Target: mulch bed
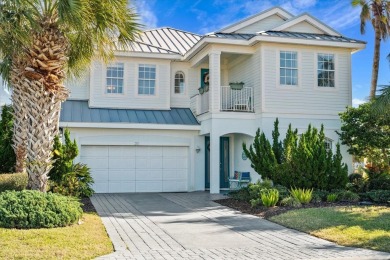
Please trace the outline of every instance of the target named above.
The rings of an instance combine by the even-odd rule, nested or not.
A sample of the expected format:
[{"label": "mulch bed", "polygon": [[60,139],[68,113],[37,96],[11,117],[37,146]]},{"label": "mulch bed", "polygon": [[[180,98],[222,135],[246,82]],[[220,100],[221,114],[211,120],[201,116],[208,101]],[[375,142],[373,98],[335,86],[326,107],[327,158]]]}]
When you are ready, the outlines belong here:
[{"label": "mulch bed", "polygon": [[263,206],[259,206],[252,208],[250,203],[232,198],[227,199],[215,200],[215,202],[239,211],[245,213],[257,216],[263,218],[268,219],[272,217],[286,212],[292,210],[300,209],[305,208],[319,208],[324,207],[347,206],[355,206],[360,204],[357,202],[348,202],[328,203],[324,202],[320,203],[312,203],[304,205],[298,208],[294,207],[283,207],[277,206],[269,208]]},{"label": "mulch bed", "polygon": [[82,208],[83,212],[90,213],[96,213],[96,210],[91,201],[90,198],[82,198],[83,199],[80,199],[81,204],[82,202]]}]

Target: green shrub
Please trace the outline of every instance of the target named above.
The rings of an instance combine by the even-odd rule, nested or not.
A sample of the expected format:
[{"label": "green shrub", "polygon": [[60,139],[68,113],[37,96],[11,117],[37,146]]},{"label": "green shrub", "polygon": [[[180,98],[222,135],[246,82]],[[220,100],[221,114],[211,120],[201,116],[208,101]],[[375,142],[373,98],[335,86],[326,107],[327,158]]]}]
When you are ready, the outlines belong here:
[{"label": "green shrub", "polygon": [[256,183],[252,183],[248,185],[248,190],[250,198],[250,200],[253,199],[258,199],[260,195],[261,190],[264,189],[271,189],[272,187],[272,183],[270,180],[266,179],[262,182],[258,181]]},{"label": "green shrub", "polygon": [[7,191],[0,194],[0,226],[7,228],[47,228],[67,226],[76,222],[82,215],[82,210],[78,201],[74,198],[51,193],[44,193],[37,191],[25,190],[23,191]]},{"label": "green shrub", "polygon": [[16,157],[12,146],[13,144],[12,138],[13,136],[13,110],[11,105],[5,105],[2,109],[0,124],[0,172],[13,172],[16,161]]},{"label": "green shrub", "polygon": [[341,191],[337,193],[337,196],[339,201],[352,202],[356,202],[360,200],[360,199],[359,195],[351,191]]},{"label": "green shrub", "polygon": [[369,177],[369,182],[368,186],[369,190],[390,190],[390,173],[384,172],[374,175],[375,174],[371,174]]},{"label": "green shrub", "polygon": [[335,193],[330,193],[332,194],[328,194],[327,197],[326,201],[332,203],[337,201],[338,197],[339,196]]},{"label": "green shrub", "polygon": [[27,185],[28,179],[28,177],[26,173],[14,173],[10,174],[0,174],[0,192],[11,190],[20,191],[25,189]]},{"label": "green shrub", "polygon": [[248,186],[245,187],[240,188],[242,189],[231,191],[229,192],[229,196],[234,199],[242,201],[247,201],[249,202],[251,198],[250,199],[249,188]]},{"label": "green shrub", "polygon": [[312,199],[312,195],[313,189],[312,189],[293,188],[290,191],[292,197],[296,198],[300,203],[305,204],[309,203]]},{"label": "green shrub", "polygon": [[280,205],[284,206],[293,207],[299,207],[303,205],[295,198],[291,196],[289,196],[285,198],[280,201]]},{"label": "green shrub", "polygon": [[351,183],[355,181],[358,181],[363,179],[363,176],[361,174],[357,173],[353,173],[348,176],[349,182],[351,182]]},{"label": "green shrub", "polygon": [[390,191],[388,190],[373,190],[366,193],[366,194],[371,201],[378,203],[390,203]]},{"label": "green shrub", "polygon": [[85,164],[78,163],[71,166],[69,172],[63,175],[61,180],[56,182],[52,182],[50,183],[52,191],[66,196],[83,197],[88,197],[92,196],[94,191],[90,186],[93,182],[93,180],[90,174],[90,170]]},{"label": "green shrub", "polygon": [[299,136],[297,129],[293,130],[290,124],[285,137],[283,141],[279,141],[279,131],[278,127],[279,121],[276,119],[272,133],[272,144],[266,137],[264,132],[257,130],[254,142],[248,149],[245,143],[243,145],[244,152],[251,162],[251,167],[263,178],[268,178],[272,180],[274,184],[279,184],[286,187],[311,188],[331,190],[337,188],[345,188],[345,185],[348,181],[348,167],[343,163],[339,144],[336,144],[336,152],[334,155],[331,150],[327,151],[325,144],[325,139],[324,128],[322,125],[320,131],[309,125],[307,131]]},{"label": "green shrub", "polygon": [[272,207],[276,205],[276,204],[279,200],[279,193],[277,189],[263,189],[261,192],[260,196],[262,204],[267,207]]},{"label": "green shrub", "polygon": [[313,202],[317,202],[326,201],[327,200],[327,196],[329,193],[328,191],[322,190],[313,190],[312,195],[312,200]]},{"label": "green shrub", "polygon": [[76,141],[71,141],[70,137],[70,133],[68,129],[65,129],[64,135],[65,143],[63,144],[58,136],[55,137],[53,151],[53,161],[54,159],[53,167],[49,173],[50,183],[50,191],[62,194],[62,195],[80,197],[91,197],[94,191],[91,187],[93,183],[93,179],[91,175],[90,170],[86,165],[78,163],[74,165],[73,160],[78,156],[78,149]]},{"label": "green shrub", "polygon": [[289,197],[290,194],[287,188],[284,186],[278,184],[273,187],[273,188],[278,190],[279,192],[279,200],[283,200],[285,198]]}]

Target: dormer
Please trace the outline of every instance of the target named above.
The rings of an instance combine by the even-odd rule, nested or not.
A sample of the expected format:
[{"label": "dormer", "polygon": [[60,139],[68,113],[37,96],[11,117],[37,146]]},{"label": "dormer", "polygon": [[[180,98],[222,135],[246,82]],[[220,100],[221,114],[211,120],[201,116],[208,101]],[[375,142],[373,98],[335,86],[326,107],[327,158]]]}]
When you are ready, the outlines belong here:
[{"label": "dormer", "polygon": [[243,20],[241,20],[218,31],[220,33],[242,33],[253,34],[260,31],[266,31],[278,26],[293,18],[293,15],[283,9],[279,7],[275,7],[264,11],[255,15],[249,17]]}]

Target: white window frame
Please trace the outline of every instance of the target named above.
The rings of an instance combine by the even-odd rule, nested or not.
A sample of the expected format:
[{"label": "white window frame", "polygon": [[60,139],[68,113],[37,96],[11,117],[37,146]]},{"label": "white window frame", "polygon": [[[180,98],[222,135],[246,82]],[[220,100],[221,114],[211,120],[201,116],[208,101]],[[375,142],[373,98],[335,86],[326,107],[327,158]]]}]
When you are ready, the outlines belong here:
[{"label": "white window frame", "polygon": [[329,150],[333,151],[333,140],[329,138],[325,137],[324,144],[326,151],[328,152]]},{"label": "white window frame", "polygon": [[[182,71],[176,71],[174,75],[174,94],[177,95],[184,95],[186,90],[185,83],[185,73]],[[176,85],[176,80],[179,80],[181,84],[182,83],[184,84]],[[181,75],[182,77],[183,78],[178,78],[177,75]],[[176,92],[176,89],[178,88],[180,92]],[[180,81],[181,79],[182,81]]]},{"label": "white window frame", "polygon": [[[317,53],[317,57],[316,64],[317,62],[316,80],[316,84],[318,88],[329,88],[331,89],[336,88],[336,56],[335,54],[325,53]],[[333,86],[328,85],[320,86],[319,82],[320,78],[319,77],[319,72],[321,71],[331,73],[333,73]],[[332,57],[333,63],[333,69],[326,68],[320,68],[319,64],[320,62],[319,57],[320,59],[320,55],[322,55],[328,57]],[[330,79],[331,81],[331,77],[328,76],[327,78],[322,78],[329,81]]]},{"label": "white window frame", "polygon": [[[157,66],[154,64],[138,64],[138,75],[137,90],[137,94],[140,96],[156,96],[156,92],[157,88],[156,84],[157,82]],[[141,88],[140,84],[141,80],[144,81],[149,82],[149,86],[145,89],[149,89],[149,93],[140,93],[140,88]],[[154,74],[154,78],[149,77],[147,78],[146,76],[148,72],[149,75],[153,75],[150,73],[153,73],[152,71],[141,71],[142,66],[144,68],[148,67],[149,68],[154,68]],[[150,87],[150,83],[153,82],[154,82],[153,90],[153,94],[150,93],[150,89],[152,89],[152,87]],[[143,72],[143,77],[141,77],[141,76]],[[144,88],[145,88],[145,86],[141,86]]]},{"label": "white window frame", "polygon": [[[109,65],[106,67],[105,88],[105,94],[110,94],[108,95],[115,94],[113,95],[121,94],[121,96],[124,92],[124,63],[117,62],[119,63],[113,63]],[[110,75],[109,77],[109,70],[116,70],[116,75]],[[111,81],[115,80],[118,84],[115,86],[111,84],[110,86],[109,82],[111,79]],[[119,82],[122,82],[121,86],[121,90],[120,92],[118,91],[120,86]],[[113,87],[114,89],[117,88],[117,92],[112,92]],[[122,76],[120,78],[120,72],[122,72]],[[110,72],[113,73],[114,71]],[[110,91],[108,90],[111,89]]]},{"label": "white window frame", "polygon": [[[292,51],[280,50],[279,53],[279,85],[283,86],[292,87],[297,87],[299,84],[299,65],[298,52],[296,51]],[[292,74],[288,76],[285,74],[283,77],[281,71],[285,69],[285,72],[290,71],[296,71],[296,84],[287,84],[287,79],[291,79],[291,83],[294,78]],[[295,55],[295,59],[291,59],[284,58],[285,64],[283,67],[281,59],[282,53],[286,55],[287,54]],[[296,66],[294,67],[292,66],[292,62],[295,60]],[[287,67],[287,61],[291,61],[291,65]],[[284,84],[283,82],[282,84],[282,76],[285,80]]]}]

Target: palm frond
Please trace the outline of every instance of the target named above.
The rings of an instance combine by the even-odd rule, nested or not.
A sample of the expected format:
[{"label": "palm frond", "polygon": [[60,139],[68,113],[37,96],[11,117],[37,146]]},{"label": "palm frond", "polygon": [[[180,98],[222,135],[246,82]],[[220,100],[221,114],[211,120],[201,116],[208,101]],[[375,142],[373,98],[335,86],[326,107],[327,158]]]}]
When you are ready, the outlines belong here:
[{"label": "palm frond", "polygon": [[372,108],[374,113],[378,113],[388,115],[390,115],[390,85],[384,85],[386,86],[381,86],[381,89],[377,92],[379,92],[379,94],[373,102]]}]

